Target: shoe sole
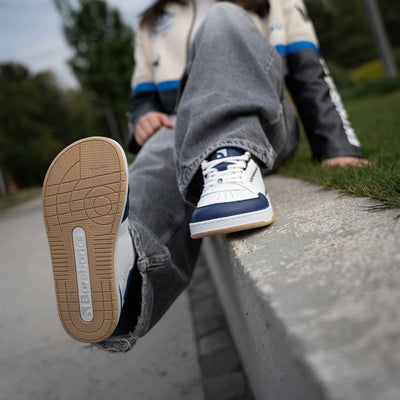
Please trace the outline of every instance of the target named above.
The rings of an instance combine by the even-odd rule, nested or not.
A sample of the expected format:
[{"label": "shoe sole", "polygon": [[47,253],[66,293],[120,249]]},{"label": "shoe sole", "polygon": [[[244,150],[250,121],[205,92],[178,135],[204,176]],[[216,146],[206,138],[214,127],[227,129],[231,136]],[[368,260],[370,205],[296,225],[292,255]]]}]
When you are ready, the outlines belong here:
[{"label": "shoe sole", "polygon": [[119,319],[121,304],[120,295],[116,285],[114,266],[114,252],[117,233],[124,212],[127,192],[127,168],[125,156],[120,146],[111,139],[92,137],[75,142],[60,153],[49,167],[44,181],[42,198],[44,218],[50,249],[59,317],[66,332],[76,340],[89,343],[102,342],[114,332]]},{"label": "shoe sole", "polygon": [[271,206],[265,209],[249,213],[242,214],[205,221],[190,224],[191,238],[196,239],[221,234],[225,234],[263,227],[267,226],[273,223],[274,219],[273,210]]}]

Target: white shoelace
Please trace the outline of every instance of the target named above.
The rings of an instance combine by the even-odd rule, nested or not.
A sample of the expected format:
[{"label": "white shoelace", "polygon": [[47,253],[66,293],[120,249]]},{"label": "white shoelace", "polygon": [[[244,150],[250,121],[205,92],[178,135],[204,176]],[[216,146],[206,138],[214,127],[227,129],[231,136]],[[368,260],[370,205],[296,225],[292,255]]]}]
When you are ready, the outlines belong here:
[{"label": "white shoelace", "polygon": [[[250,158],[250,154],[251,153],[247,152],[240,156],[236,156],[218,159],[210,161],[204,161],[202,165],[205,184],[205,187],[211,187],[223,183],[237,183],[242,181],[243,172],[246,168],[248,162]],[[221,171],[216,168],[214,168],[222,163],[228,163],[227,168]]]}]

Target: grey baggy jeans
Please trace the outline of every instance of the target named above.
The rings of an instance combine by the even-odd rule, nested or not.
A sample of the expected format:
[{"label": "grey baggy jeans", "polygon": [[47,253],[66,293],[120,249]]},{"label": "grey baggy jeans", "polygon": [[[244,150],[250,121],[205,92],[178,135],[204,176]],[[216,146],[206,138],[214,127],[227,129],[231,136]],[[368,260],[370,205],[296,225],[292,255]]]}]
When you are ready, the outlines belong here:
[{"label": "grey baggy jeans", "polygon": [[137,266],[116,332],[103,346],[119,351],[129,350],[137,338],[142,336],[152,328],[189,283],[199,251],[201,240],[191,240],[188,226],[193,208],[202,190],[200,163],[216,149],[229,146],[247,150],[260,161],[267,171],[277,167],[295,152],[298,141],[297,125],[294,113],[284,97],[284,77],[281,57],[259,31],[247,13],[236,5],[221,2],[213,6],[195,38],[187,68],[187,77],[177,111],[175,129],[162,128],[146,142],[129,170],[130,204],[129,218],[134,246],[137,257]]}]

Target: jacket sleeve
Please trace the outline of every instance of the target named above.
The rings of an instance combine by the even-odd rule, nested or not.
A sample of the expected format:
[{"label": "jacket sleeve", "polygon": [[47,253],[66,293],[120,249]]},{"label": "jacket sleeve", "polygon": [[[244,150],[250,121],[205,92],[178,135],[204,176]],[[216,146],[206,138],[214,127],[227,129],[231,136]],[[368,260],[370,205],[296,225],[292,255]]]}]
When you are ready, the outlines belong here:
[{"label": "jacket sleeve", "polygon": [[150,49],[148,39],[149,34],[146,30],[139,28],[136,34],[135,41],[135,68],[131,84],[131,93],[128,105],[127,115],[129,131],[128,148],[131,152],[136,153],[140,150],[140,146],[136,142],[134,138],[134,132],[139,119],[148,112],[153,111],[158,111],[163,112],[163,108],[160,102],[153,76],[154,67],[149,55]]},{"label": "jacket sleeve", "polygon": [[329,158],[340,156],[346,156],[363,157],[359,142],[350,122],[339,93],[319,52],[318,44],[313,25],[309,18],[303,0],[284,0],[285,28],[287,35],[286,57],[288,69],[288,74],[286,78],[286,84],[292,96],[306,132],[314,159],[319,161]]}]

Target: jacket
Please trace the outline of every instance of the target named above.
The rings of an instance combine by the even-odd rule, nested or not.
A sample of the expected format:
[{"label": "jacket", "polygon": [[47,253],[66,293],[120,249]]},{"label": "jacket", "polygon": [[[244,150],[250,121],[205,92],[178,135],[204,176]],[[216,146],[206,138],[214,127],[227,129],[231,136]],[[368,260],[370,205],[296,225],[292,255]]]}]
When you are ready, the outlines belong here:
[{"label": "jacket", "polygon": [[[344,156],[362,157],[360,144],[352,127],[338,91],[320,54],[318,42],[313,25],[308,16],[303,0],[270,0],[269,14],[265,18],[249,13],[256,25],[283,58],[285,81],[303,124],[308,138],[314,159],[320,161],[331,157]],[[135,153],[139,148],[134,139],[133,133],[139,118],[150,111],[159,111],[168,114],[175,114],[179,87],[185,71],[189,49],[189,39],[195,15],[195,6],[191,0],[187,5],[169,4],[163,17],[158,20],[153,29],[140,27],[136,33],[135,56],[136,65],[132,79],[132,89],[128,109],[129,133],[129,149]]]}]

